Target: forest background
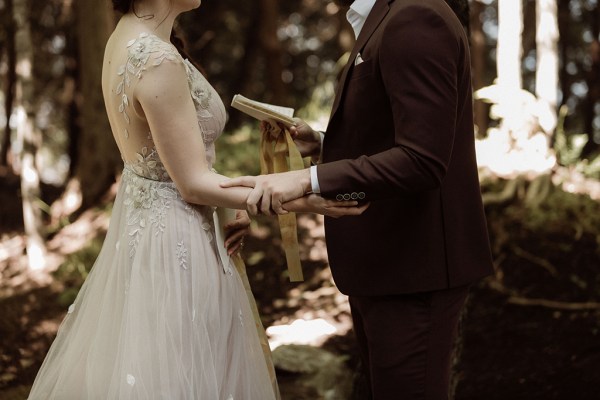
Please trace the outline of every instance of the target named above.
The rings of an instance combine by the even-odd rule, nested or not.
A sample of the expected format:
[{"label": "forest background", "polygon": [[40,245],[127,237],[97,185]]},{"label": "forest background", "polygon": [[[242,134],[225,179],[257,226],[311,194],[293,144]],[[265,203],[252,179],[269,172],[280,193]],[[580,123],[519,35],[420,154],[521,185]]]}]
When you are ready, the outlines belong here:
[{"label": "forest background", "polygon": [[[600,9],[599,0],[446,0],[464,24],[471,42],[478,158],[496,274],[475,286],[463,317],[459,348],[454,358],[453,391],[456,399],[593,399],[600,393]],[[108,126],[99,83],[104,45],[117,20],[108,0],[0,0],[0,335],[0,399],[24,399],[61,320],[94,262],[104,237],[122,163]],[[317,127],[326,128],[337,76],[346,61],[354,39],[343,8],[328,0],[204,0],[201,7],[180,17],[178,24],[190,54],[200,65],[227,105],[236,92],[261,101],[293,107]],[[257,218],[243,254],[257,302],[272,343],[283,399],[364,399],[365,395],[347,301],[334,287],[327,265],[322,218],[304,215],[298,217],[302,259],[307,280],[299,284],[289,283],[275,221],[267,218]],[[257,123],[229,108],[229,123],[217,146],[217,169],[226,175],[259,174]]]}]

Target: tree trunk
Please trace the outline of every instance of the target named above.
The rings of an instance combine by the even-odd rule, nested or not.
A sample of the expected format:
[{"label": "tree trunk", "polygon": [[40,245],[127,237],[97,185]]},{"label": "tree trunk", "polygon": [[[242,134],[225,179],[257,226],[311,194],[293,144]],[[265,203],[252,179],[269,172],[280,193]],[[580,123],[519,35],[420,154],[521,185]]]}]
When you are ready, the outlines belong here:
[{"label": "tree trunk", "polygon": [[82,207],[86,208],[95,204],[114,182],[117,170],[122,163],[119,152],[113,138],[104,105],[101,86],[101,78],[104,49],[107,40],[114,26],[113,14],[109,7],[109,2],[103,2],[100,6],[96,0],[77,0],[76,5],[77,29],[79,41],[79,53],[81,104],[81,135],[79,139],[77,175],[82,192]]},{"label": "tree trunk", "polygon": [[585,132],[588,136],[588,141],[584,147],[581,154],[582,158],[587,158],[599,149],[599,142],[595,141],[595,133],[598,129],[594,129],[594,120],[596,117],[596,105],[600,99],[600,7],[600,3],[597,2],[594,10],[590,12],[592,37],[592,41],[589,47],[590,58],[592,62],[590,69],[587,73],[586,81],[588,88],[587,95],[583,105],[584,111],[584,124]]},{"label": "tree trunk", "polygon": [[522,50],[522,44],[521,37],[523,29],[523,23],[522,0],[498,0],[498,33],[497,56],[497,65],[498,83],[499,85],[512,90],[518,90],[522,88],[521,66]]},{"label": "tree trunk", "polygon": [[[250,17],[251,21],[245,33],[245,37],[244,54],[239,63],[240,66],[238,74],[235,78],[235,83],[233,86],[235,93],[250,93],[253,80],[253,73],[255,69],[248,66],[256,65],[260,52],[260,48],[255,44],[260,41],[261,27],[261,10],[257,7],[252,7],[252,14]],[[232,113],[229,117],[228,123],[231,128],[235,129],[239,126],[242,119],[243,113]]]},{"label": "tree trunk", "polygon": [[277,31],[279,16],[278,0],[260,0],[261,18],[260,44],[262,48],[266,65],[266,80],[272,96],[269,100],[279,105],[285,101],[286,88],[282,79],[283,68],[281,44],[277,36]]},{"label": "tree trunk", "polygon": [[12,116],[16,81],[16,57],[15,34],[15,22],[13,16],[14,12],[13,7],[13,0],[6,0],[5,7],[5,40],[7,60],[7,73],[5,87],[5,107],[6,124],[4,128],[4,135],[2,139],[0,154],[0,165],[8,167],[8,154],[10,149],[11,139],[10,117]]},{"label": "tree trunk", "polygon": [[536,55],[537,53],[536,83],[535,90],[541,112],[539,122],[541,127],[548,137],[552,138],[557,124],[557,102],[559,87],[559,77],[558,40],[559,36],[558,27],[558,20],[556,0],[536,0]]},{"label": "tree trunk", "polygon": [[[484,77],[486,69],[486,51],[485,36],[483,30],[483,25],[481,17],[485,7],[483,3],[478,0],[474,0],[472,4],[470,27],[471,54],[473,81],[473,87],[475,91],[485,86]],[[474,105],[474,119],[477,130],[478,137],[483,137],[486,135],[489,123],[488,111],[488,107],[482,100],[475,100]]]},{"label": "tree trunk", "polygon": [[560,56],[561,60],[560,65],[561,65],[559,82],[561,86],[561,97],[560,106],[565,105],[571,94],[570,85],[571,87],[569,76],[566,69],[568,62],[567,50],[569,46],[569,34],[568,36],[570,20],[569,0],[558,0],[558,16],[559,36]]},{"label": "tree trunk", "polygon": [[17,64],[16,72],[17,76],[17,94],[16,101],[19,111],[19,120],[17,128],[17,135],[22,147],[20,157],[21,194],[22,198],[24,225],[26,237],[26,250],[28,258],[29,270],[34,273],[43,270],[45,266],[45,257],[46,251],[44,239],[42,235],[42,218],[41,209],[36,204],[40,197],[39,175],[36,163],[36,155],[41,145],[41,133],[35,128],[35,98],[33,74],[34,51],[29,22],[29,0],[13,0],[14,23],[17,28],[15,42],[16,46]]}]

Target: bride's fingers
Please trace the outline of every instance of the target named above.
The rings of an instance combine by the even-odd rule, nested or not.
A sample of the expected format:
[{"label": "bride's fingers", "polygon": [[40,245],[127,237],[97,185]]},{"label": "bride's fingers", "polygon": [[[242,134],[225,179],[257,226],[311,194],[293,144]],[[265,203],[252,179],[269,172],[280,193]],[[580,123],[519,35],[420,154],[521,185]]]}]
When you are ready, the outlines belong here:
[{"label": "bride's fingers", "polygon": [[246,218],[242,218],[244,219],[237,219],[230,222],[224,225],[224,230],[227,232],[234,231],[240,229],[247,229],[250,225],[250,220]]},{"label": "bride's fingers", "polygon": [[242,240],[246,236],[247,232],[246,230],[238,230],[231,234],[225,241],[225,246],[228,250],[234,245]]},{"label": "bride's fingers", "polygon": [[250,176],[244,176],[240,177],[232,178],[231,179],[221,182],[220,185],[223,188],[236,187],[240,186],[245,187],[249,187],[254,188],[257,182],[256,177]]},{"label": "bride's fingers", "polygon": [[230,256],[239,251],[240,249],[241,251],[243,241],[241,240],[239,240],[231,244],[231,246],[227,248],[227,252]]}]

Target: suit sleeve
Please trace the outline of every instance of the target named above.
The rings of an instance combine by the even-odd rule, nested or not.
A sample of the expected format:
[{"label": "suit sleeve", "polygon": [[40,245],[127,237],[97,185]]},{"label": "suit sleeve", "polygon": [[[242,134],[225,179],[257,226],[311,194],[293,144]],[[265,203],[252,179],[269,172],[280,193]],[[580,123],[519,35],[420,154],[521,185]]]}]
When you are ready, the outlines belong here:
[{"label": "suit sleeve", "polygon": [[457,110],[457,73],[461,57],[461,39],[442,17],[434,11],[420,6],[405,8],[393,16],[384,28],[379,57],[381,75],[392,111],[395,143],[393,147],[377,154],[327,163],[318,166],[318,177],[322,194],[326,197],[335,198],[337,194],[350,191],[361,191],[366,193],[366,200],[374,200],[392,197],[396,195],[430,190],[439,187],[445,175],[451,156],[454,139]]}]

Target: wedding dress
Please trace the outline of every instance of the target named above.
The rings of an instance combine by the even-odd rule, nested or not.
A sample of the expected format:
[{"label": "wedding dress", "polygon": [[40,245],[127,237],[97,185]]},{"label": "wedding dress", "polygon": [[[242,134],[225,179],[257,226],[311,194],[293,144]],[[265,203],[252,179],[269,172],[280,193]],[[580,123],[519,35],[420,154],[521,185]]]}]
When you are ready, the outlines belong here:
[{"label": "wedding dress", "polygon": [[29,398],[66,400],[107,399],[149,400],[153,399],[266,400],[279,397],[272,367],[264,353],[265,341],[261,341],[245,286],[234,264],[222,261],[218,254],[212,207],[191,205],[185,202],[167,172],[152,141],[152,133],[140,132],[129,120],[133,111],[130,102],[132,87],[151,68],[160,68],[164,62],[183,63],[206,150],[205,156],[210,167],[215,159],[214,141],[223,129],[226,116],[224,107],[217,93],[190,62],[183,59],[172,45],[151,34],[142,34],[127,44],[127,59],[118,70],[119,77],[116,95],[120,96],[120,124],[127,127],[121,134],[126,146],[138,146],[135,162],[126,161],[112,213],[109,229],[101,251],[88,277],[67,314],[37,376]]}]

